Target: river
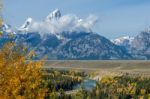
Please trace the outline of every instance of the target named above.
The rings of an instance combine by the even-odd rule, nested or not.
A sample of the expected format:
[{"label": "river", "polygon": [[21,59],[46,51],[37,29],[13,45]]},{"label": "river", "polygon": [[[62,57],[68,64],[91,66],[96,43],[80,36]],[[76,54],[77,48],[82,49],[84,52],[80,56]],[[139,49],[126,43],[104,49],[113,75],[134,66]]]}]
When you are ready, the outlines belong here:
[{"label": "river", "polygon": [[93,91],[91,90],[96,87],[96,80],[88,79],[87,79],[82,82],[82,83],[75,86],[74,87],[73,89],[76,90],[81,88],[82,86],[85,90],[89,91]]}]

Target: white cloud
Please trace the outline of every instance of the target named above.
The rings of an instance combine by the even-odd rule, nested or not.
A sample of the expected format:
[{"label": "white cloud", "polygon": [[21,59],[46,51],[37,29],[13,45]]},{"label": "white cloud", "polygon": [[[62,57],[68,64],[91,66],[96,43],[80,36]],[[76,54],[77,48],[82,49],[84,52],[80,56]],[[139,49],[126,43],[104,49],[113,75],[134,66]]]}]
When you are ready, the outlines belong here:
[{"label": "white cloud", "polygon": [[73,32],[71,31],[75,31],[82,32],[80,31],[90,32],[94,24],[97,22],[98,18],[97,16],[93,15],[88,15],[90,16],[84,19],[81,19],[75,15],[71,14],[66,14],[68,15],[65,15],[59,18],[60,19],[55,19],[55,18],[49,21],[45,20],[45,21],[38,22],[36,21],[32,21],[31,25],[30,25],[28,30],[31,32],[49,33],[59,34],[60,33],[66,31]]}]

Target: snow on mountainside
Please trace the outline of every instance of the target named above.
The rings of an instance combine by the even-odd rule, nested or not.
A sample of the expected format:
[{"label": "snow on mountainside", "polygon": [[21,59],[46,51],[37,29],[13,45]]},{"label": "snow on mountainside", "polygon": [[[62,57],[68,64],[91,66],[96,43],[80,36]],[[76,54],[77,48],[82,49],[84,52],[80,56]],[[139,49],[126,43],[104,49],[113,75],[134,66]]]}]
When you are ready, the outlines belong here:
[{"label": "snow on mountainside", "polygon": [[121,46],[129,47],[131,44],[134,38],[135,37],[125,36],[124,37],[116,38],[118,39],[110,40],[115,44]]},{"label": "snow on mountainside", "polygon": [[2,31],[6,33],[8,33],[15,34],[15,33],[12,29],[11,25],[4,23],[3,23],[2,27]]},{"label": "snow on mountainside", "polygon": [[128,53],[130,53],[132,55],[133,59],[150,59],[150,28],[147,28],[147,29],[139,33],[137,36],[133,37],[127,36],[115,39],[116,40],[110,40],[115,44],[121,46],[122,46],[127,49]]},{"label": "snow on mountainside", "polygon": [[60,18],[61,17],[61,13],[59,9],[57,9],[55,10],[46,17],[45,21],[50,21],[56,19],[56,20]]},{"label": "snow on mountainside", "polygon": [[144,31],[138,34],[134,39],[131,44],[131,47],[129,51],[131,53],[138,59],[150,59],[150,31],[149,30],[145,30],[147,31]]},{"label": "snow on mountainside", "polygon": [[58,39],[56,35],[51,34],[47,34],[45,38],[43,39],[40,35],[39,33],[35,33],[17,34],[15,37],[14,42],[17,38],[17,42],[16,42],[18,45],[22,44],[26,46],[29,50],[33,50],[34,49],[37,54],[35,57],[35,59],[39,59],[45,56],[45,54],[48,58],[49,59],[58,59],[62,60],[67,59],[84,59],[82,60],[88,59],[92,60],[99,59],[131,59],[131,57],[128,53],[123,47],[117,46],[111,42],[106,38],[99,35],[100,34],[92,33],[81,32],[79,33],[74,33],[78,35],[70,36],[66,36],[65,34],[66,39]]},{"label": "snow on mountainside", "polygon": [[142,32],[138,35],[136,37],[132,37],[128,36],[118,38],[114,40],[110,40],[98,34],[93,32],[92,29],[93,24],[97,21],[97,17],[91,14],[88,18],[82,19],[76,16],[71,14],[63,15],[61,13],[57,8],[56,10],[49,14],[44,20],[40,21],[35,21],[31,18],[28,18],[25,22],[16,32],[16,35],[14,32],[13,38],[9,35],[10,31],[12,34],[13,32],[10,25],[4,24],[1,30],[5,32],[4,33],[0,38],[0,47],[1,47],[8,41],[12,41],[16,43],[16,45],[23,45],[27,47],[29,51],[34,50],[37,54],[34,59],[39,59],[45,56],[45,55],[50,59],[64,59],[98,59],[150,59],[150,29],[147,29],[147,31]]},{"label": "snow on mountainside", "polygon": [[58,34],[64,32],[69,32],[67,33],[76,32],[83,32],[81,31],[87,32],[91,32],[91,29],[93,25],[94,25],[96,21],[97,23],[97,16],[93,15],[91,15],[88,17],[84,19],[82,19],[75,15],[71,14],[67,14],[62,16],[60,10],[57,9],[55,10],[51,13],[42,21],[32,21],[33,19],[31,18],[27,19],[23,25],[18,29],[18,31],[25,32],[38,32],[43,35],[45,33]]},{"label": "snow on mountainside", "polygon": [[131,57],[123,47],[121,47],[114,45],[111,41],[104,37],[99,35],[100,34],[90,33],[86,33],[81,35],[76,37],[76,38],[69,41],[63,46],[62,45],[61,50],[58,51],[58,59],[94,59],[92,60],[97,59],[131,59]]},{"label": "snow on mountainside", "polygon": [[29,17],[28,19],[27,17],[27,19],[24,23],[18,30],[18,31],[23,32],[28,32],[28,31],[33,20],[33,19]]},{"label": "snow on mountainside", "polygon": [[56,9],[56,10],[49,14],[45,19],[45,20],[38,22],[34,21],[32,18],[28,18],[22,26],[18,29],[18,33],[13,36],[15,38],[7,38],[1,37],[0,42],[1,40],[0,45],[4,44],[7,41],[12,41],[16,42],[17,45],[22,45],[26,46],[29,50],[34,50],[37,54],[35,58],[33,59],[39,59],[45,56],[45,55],[50,59],[130,59],[131,57],[125,49],[112,43],[111,41],[104,37],[92,32],[92,27],[95,22],[96,22],[97,18],[96,16],[91,15],[88,17],[84,19],[82,19],[74,15],[67,14],[62,16],[59,10]]}]

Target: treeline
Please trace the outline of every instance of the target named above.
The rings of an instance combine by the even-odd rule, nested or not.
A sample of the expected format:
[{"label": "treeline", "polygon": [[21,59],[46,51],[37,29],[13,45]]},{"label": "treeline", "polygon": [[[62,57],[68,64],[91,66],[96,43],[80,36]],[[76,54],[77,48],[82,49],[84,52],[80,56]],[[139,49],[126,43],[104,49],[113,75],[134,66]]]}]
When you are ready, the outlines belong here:
[{"label": "treeline", "polygon": [[63,89],[64,91],[71,90],[72,90],[74,86],[82,82],[83,78],[84,78],[88,75],[87,74],[83,72],[79,72],[74,70],[68,70],[70,71],[64,70],[60,70],[50,69],[48,70],[43,70],[43,78],[45,81],[47,85],[47,87],[50,92],[54,90],[59,91],[57,90]]},{"label": "treeline", "polygon": [[83,88],[82,88],[77,92],[73,94],[67,94],[63,92],[63,94],[55,94],[53,93],[49,96],[52,96],[48,99],[150,99],[150,78],[137,77],[133,77],[126,75],[122,76],[116,77],[103,77],[98,83],[97,81],[97,85],[92,91],[88,91]]},{"label": "treeline", "polygon": [[[150,99],[150,78],[137,77],[133,77],[126,75],[122,75],[124,76],[114,77],[104,77],[98,82],[96,87],[95,88],[92,92],[89,92],[82,89],[81,92],[77,93],[75,96],[75,97],[79,96],[78,97],[77,99]],[[71,98],[74,99],[74,96]]]},{"label": "treeline", "polygon": [[69,99],[67,98],[71,99],[73,97],[70,95],[68,95],[64,92],[67,91],[73,90],[73,87],[82,82],[84,78],[88,76],[85,72],[79,72],[75,70],[60,70],[52,69],[46,70],[48,69],[44,70],[43,71],[43,75],[42,80],[43,78],[46,84],[47,92],[47,93],[45,97],[47,99]]}]

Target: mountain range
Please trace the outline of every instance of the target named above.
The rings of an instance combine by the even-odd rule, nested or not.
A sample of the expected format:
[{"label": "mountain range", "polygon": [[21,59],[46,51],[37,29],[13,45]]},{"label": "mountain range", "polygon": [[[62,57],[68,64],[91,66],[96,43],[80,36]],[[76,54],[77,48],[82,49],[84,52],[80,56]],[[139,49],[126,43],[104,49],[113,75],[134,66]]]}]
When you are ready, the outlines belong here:
[{"label": "mountain range", "polygon": [[[0,38],[0,44],[1,48],[7,41],[13,41],[17,44],[19,45],[23,45],[27,47],[29,51],[34,50],[36,53],[36,57],[35,55],[34,59],[39,59],[45,56],[47,56],[47,58],[52,60],[56,59],[63,60],[69,59],[73,60],[77,59],[84,60],[113,60],[134,59],[150,59],[150,32],[149,30],[141,32],[141,33],[134,37],[131,37],[127,36],[118,38],[114,40],[110,40],[103,36],[102,36],[98,33],[94,33],[91,28],[93,24],[98,20],[95,16],[89,16],[88,18],[84,19],[79,18],[75,15],[62,15],[60,11],[61,10],[56,9],[51,13],[43,20],[39,22],[38,22],[31,18],[27,18],[23,25],[16,30],[14,31],[12,30],[10,25],[5,24],[4,23],[2,28],[3,34]],[[11,35],[9,34],[13,34],[13,38],[9,36]]]}]

